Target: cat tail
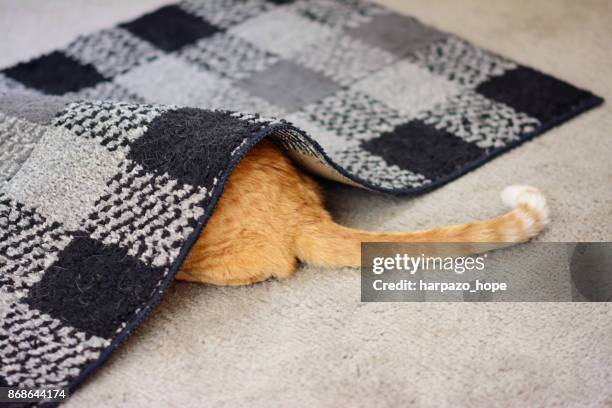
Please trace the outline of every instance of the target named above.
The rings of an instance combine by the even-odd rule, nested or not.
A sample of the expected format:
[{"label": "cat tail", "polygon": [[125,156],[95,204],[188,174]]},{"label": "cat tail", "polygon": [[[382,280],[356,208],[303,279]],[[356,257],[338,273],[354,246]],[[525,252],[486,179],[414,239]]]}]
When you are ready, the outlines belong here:
[{"label": "cat tail", "polygon": [[[306,226],[296,241],[298,259],[310,264],[331,267],[340,267],[344,266],[359,267],[361,262],[361,242],[451,243],[456,243],[457,252],[449,255],[470,255],[527,241],[538,234],[548,224],[549,212],[545,197],[538,189],[528,186],[509,186],[501,194],[502,201],[513,209],[503,215],[490,219],[463,224],[402,233],[391,233],[371,232],[353,229],[336,224],[330,219],[318,224]],[[433,246],[423,246],[425,254]]]}]

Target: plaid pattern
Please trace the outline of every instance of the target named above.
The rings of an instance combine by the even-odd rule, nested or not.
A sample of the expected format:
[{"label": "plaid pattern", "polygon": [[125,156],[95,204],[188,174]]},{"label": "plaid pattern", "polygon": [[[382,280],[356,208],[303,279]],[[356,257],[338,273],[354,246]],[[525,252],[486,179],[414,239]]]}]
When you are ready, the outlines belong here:
[{"label": "plaid pattern", "polygon": [[[309,140],[285,123],[232,112],[115,102],[88,102],[56,103],[47,97],[19,93],[0,98],[0,108],[7,112],[11,103],[24,107],[21,118],[0,114],[0,146],[7,147],[0,187],[0,384],[15,386],[75,386],[83,379],[81,373],[91,364],[96,365],[135,327],[173,277],[190,243],[196,239],[233,166],[261,138],[278,131],[288,147],[294,137],[305,149]],[[35,109],[39,117],[30,116],[27,109]],[[216,127],[206,133],[201,129]],[[179,133],[172,131],[182,125]]]},{"label": "plaid pattern", "polygon": [[270,135],[298,162],[315,173],[347,183],[398,194],[413,193],[438,186],[552,126],[602,102],[588,92],[474,46],[454,36],[361,0],[301,0],[291,1],[189,0],[160,9],[131,21],[78,38],[64,49],[0,70],[0,91],[20,92],[0,100],[0,385],[75,387],[134,329],[162,294],[207,219],[234,164],[261,138]]},{"label": "plaid pattern", "polygon": [[[434,187],[483,162],[489,158],[533,136],[552,125],[599,102],[590,93],[472,45],[463,40],[373,4],[355,0],[298,0],[294,1],[188,0],[162,8],[129,22],[77,38],[64,49],[0,71],[0,88],[27,88],[31,91],[83,99],[109,99],[127,102],[171,104],[212,109],[225,109],[285,118],[310,134],[326,150],[327,158],[313,152],[295,158],[322,175],[330,172],[319,164],[328,160],[350,172],[333,177],[396,193],[410,193]],[[422,130],[426,133],[406,133],[409,128]],[[433,163],[433,171],[423,164],[423,160]]]}]

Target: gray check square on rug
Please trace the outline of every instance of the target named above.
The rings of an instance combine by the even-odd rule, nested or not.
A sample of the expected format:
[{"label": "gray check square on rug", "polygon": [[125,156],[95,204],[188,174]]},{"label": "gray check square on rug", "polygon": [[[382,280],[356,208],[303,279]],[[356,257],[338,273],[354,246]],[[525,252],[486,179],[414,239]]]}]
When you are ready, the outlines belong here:
[{"label": "gray check square on rug", "polygon": [[603,101],[589,92],[475,46],[459,38],[370,3],[354,0],[304,0],[290,1],[190,0],[161,8],[136,19],[80,37],[61,49],[0,70],[0,233],[0,386],[63,386],[74,390],[140,324],[171,282],[187,252],[206,224],[234,166],[262,137],[270,137],[305,169],[336,181],[399,195],[417,194],[439,186]]}]

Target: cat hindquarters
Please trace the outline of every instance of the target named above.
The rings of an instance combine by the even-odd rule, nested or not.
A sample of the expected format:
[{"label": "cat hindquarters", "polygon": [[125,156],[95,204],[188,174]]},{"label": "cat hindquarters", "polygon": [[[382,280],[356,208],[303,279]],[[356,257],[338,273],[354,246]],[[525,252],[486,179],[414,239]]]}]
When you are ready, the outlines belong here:
[{"label": "cat hindquarters", "polygon": [[[460,252],[452,255],[469,255],[509,246],[527,241],[544,229],[549,219],[549,212],[544,195],[537,188],[526,186],[511,186],[502,191],[502,199],[512,210],[495,218],[463,224],[439,227],[426,230],[406,232],[372,232],[353,229],[336,224],[326,212],[317,211],[302,219],[299,227],[285,229],[287,234],[262,234],[261,229],[254,224],[249,225],[250,239],[244,239],[244,235],[234,235],[232,240],[219,239],[216,233],[196,243],[177,278],[183,280],[220,285],[245,285],[273,278],[289,278],[295,271],[298,259],[307,263],[327,267],[359,267],[361,263],[361,242],[434,243],[461,243],[456,247]],[[228,225],[228,219],[214,219],[212,224],[219,223],[210,233]]]},{"label": "cat hindquarters", "polygon": [[287,278],[294,273],[298,261],[326,267],[359,267],[361,262],[361,242],[434,243],[458,243],[456,256],[476,254],[526,241],[535,236],[545,227],[549,217],[548,208],[543,194],[535,188],[526,186],[507,187],[502,194],[503,201],[514,209],[505,214],[485,220],[418,231],[389,233],[357,230],[336,224],[324,207],[322,194],[315,180],[298,170],[293,164],[273,143],[263,140],[242,160],[233,172],[206,228],[191,250],[177,278],[184,280],[221,285],[242,285],[262,281],[272,277]]}]

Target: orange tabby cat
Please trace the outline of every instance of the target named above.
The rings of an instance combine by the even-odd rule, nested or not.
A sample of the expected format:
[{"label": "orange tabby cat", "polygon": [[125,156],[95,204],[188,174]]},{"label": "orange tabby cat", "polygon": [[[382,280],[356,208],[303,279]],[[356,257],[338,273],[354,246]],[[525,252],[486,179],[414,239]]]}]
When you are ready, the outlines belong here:
[{"label": "orange tabby cat", "polygon": [[215,211],[202,234],[191,250],[176,279],[221,285],[242,285],[262,281],[271,277],[288,278],[295,272],[298,259],[309,264],[331,267],[360,266],[360,242],[463,242],[468,244],[461,246],[464,256],[476,252],[469,244],[473,242],[495,243],[491,249],[525,241],[541,232],[548,219],[548,210],[544,196],[534,187],[514,186],[506,188],[502,194],[503,201],[515,209],[503,215],[489,220],[419,231],[402,233],[367,232],[341,226],[335,223],[324,207],[320,187],[311,177],[301,171],[270,141],[264,139],[238,165],[229,179]]}]

